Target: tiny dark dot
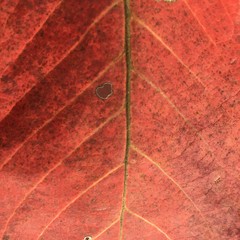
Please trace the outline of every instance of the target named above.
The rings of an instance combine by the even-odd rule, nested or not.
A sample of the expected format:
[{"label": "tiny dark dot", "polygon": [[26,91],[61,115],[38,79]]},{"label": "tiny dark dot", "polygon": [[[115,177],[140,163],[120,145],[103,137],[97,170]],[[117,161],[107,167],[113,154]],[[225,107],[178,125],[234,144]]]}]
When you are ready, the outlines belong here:
[{"label": "tiny dark dot", "polygon": [[91,236],[87,236],[83,239],[86,240],[92,240],[92,237]]}]

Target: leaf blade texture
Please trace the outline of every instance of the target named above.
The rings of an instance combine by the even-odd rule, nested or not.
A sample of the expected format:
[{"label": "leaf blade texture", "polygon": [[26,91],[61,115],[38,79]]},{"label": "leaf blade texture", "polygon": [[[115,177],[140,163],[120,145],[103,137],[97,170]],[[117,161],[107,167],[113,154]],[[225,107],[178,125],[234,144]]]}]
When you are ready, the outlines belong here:
[{"label": "leaf blade texture", "polygon": [[113,239],[206,240],[210,239],[237,240],[240,236],[239,164],[240,146],[240,103],[239,62],[240,46],[239,3],[234,0],[197,1],[193,0],[160,1],[154,0],[104,0],[98,1],[54,0],[34,1],[13,0],[0,2],[1,17],[0,42],[1,61],[0,69],[0,239],[83,239],[88,236],[94,239]]}]

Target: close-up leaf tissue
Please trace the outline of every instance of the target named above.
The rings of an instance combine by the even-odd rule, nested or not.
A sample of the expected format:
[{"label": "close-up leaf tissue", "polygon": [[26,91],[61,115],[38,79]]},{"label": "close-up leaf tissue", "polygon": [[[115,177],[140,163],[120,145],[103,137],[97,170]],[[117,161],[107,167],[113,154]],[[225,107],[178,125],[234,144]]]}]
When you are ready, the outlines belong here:
[{"label": "close-up leaf tissue", "polygon": [[240,0],[0,0],[0,240],[240,240]]}]

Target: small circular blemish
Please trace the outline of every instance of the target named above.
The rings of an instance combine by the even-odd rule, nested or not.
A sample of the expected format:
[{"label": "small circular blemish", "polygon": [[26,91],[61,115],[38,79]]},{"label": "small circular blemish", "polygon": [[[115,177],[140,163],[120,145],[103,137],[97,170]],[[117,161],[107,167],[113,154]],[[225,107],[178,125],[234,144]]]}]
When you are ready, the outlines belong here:
[{"label": "small circular blemish", "polygon": [[86,240],[92,240],[92,237],[91,236],[87,236],[83,239]]},{"label": "small circular blemish", "polygon": [[113,94],[112,85],[111,83],[105,83],[101,85],[96,88],[96,95],[101,99],[105,100],[107,99]]}]

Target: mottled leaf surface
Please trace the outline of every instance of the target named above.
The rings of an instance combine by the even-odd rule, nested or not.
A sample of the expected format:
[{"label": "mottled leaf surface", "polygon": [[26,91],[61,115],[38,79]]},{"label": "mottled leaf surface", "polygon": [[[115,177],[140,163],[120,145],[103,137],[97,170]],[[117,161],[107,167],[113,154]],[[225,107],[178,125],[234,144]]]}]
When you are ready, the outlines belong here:
[{"label": "mottled leaf surface", "polygon": [[83,239],[88,236],[95,240],[150,240],[240,240],[240,48],[240,3],[236,0],[101,0],[97,1],[81,0],[1,0],[0,5],[0,226],[0,238],[4,240],[38,240]]}]

